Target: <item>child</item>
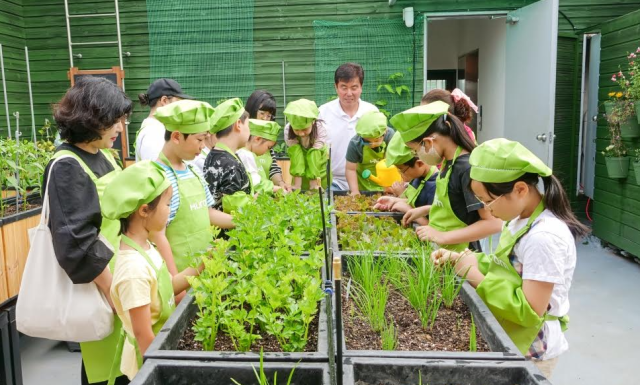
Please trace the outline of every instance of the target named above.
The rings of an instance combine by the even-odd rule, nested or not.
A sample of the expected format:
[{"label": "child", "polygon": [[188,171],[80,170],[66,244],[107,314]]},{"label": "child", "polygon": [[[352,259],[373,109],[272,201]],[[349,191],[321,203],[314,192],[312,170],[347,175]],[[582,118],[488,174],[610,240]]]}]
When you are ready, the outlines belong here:
[{"label": "child", "polygon": [[[384,196],[379,198],[374,208],[386,211],[393,211],[405,213],[414,207],[429,206],[432,204],[435,194],[438,171],[436,167],[427,165],[412,154],[411,150],[405,145],[400,134],[396,133],[391,140],[387,149],[386,158],[387,166],[395,165],[399,170],[404,181],[410,183],[400,197]],[[415,221],[421,225],[427,225],[428,221],[424,218],[419,218]]]},{"label": "child", "polygon": [[274,186],[274,183],[268,178],[267,173],[264,168],[258,165],[258,157],[268,153],[276,143],[281,127],[277,122],[253,119],[249,119],[249,126],[251,135],[245,147],[238,150],[237,155],[241,160],[250,176],[255,193],[273,193],[283,188],[279,186]]},{"label": "child", "polygon": [[248,124],[248,114],[244,109],[241,101],[237,97],[219,104],[212,118],[211,131],[217,137],[217,143],[205,160],[205,178],[208,183],[210,192],[216,202],[214,207],[228,213],[239,210],[245,204],[252,199],[254,192],[250,178],[243,164],[236,154],[239,149],[245,147],[250,135]]},{"label": "child", "polygon": [[449,112],[451,113],[463,122],[464,126],[466,132],[474,143],[476,142],[476,137],[471,128],[467,124],[471,122],[473,117],[472,112],[478,113],[478,107],[472,102],[470,98],[459,89],[456,88],[453,92],[441,89],[433,89],[423,96],[421,101],[421,105],[425,105],[437,101],[442,101],[450,105]]},{"label": "child", "polygon": [[[443,163],[442,168],[437,178],[435,198],[431,206],[420,207],[408,211],[403,218],[403,223],[407,225],[421,217],[429,214],[429,225],[417,228],[417,235],[422,241],[434,243],[455,251],[460,251],[470,246],[468,242],[473,242],[500,231],[501,221],[490,214],[475,197],[469,186],[469,154],[476,147],[464,130],[462,123],[448,112],[449,105],[440,101],[416,107],[395,115],[390,121],[401,135],[402,139],[425,164],[433,166]],[[474,248],[479,249],[477,243]]]},{"label": "child", "polygon": [[192,164],[200,171],[201,175],[204,175],[204,163],[208,155],[212,148],[214,148],[217,141],[216,136],[210,133],[207,133],[204,139],[204,147],[198,156],[193,160]]},{"label": "child", "polygon": [[[507,333],[522,353],[539,367],[545,376],[550,377],[559,355],[569,348],[564,335],[568,321],[569,300],[568,295],[576,262],[575,239],[587,234],[589,230],[575,218],[564,189],[549,167],[521,144],[504,139],[494,139],[481,144],[472,154],[469,161],[471,165],[471,189],[492,215],[507,222],[503,229],[495,255],[476,254],[468,251],[461,253],[439,250],[433,253],[432,258],[437,265],[449,261],[456,263],[457,274],[464,275],[491,310]],[[537,188],[541,179],[544,189],[542,193]]]},{"label": "child", "polygon": [[327,132],[322,123],[318,119],[319,111],[315,102],[305,99],[300,99],[288,104],[284,112],[289,122],[285,127],[284,133],[285,141],[288,146],[288,153],[291,160],[290,174],[294,177],[293,189],[317,189],[321,185],[326,188],[326,166],[328,159]]},{"label": "child", "polygon": [[377,111],[371,111],[364,114],[358,121],[355,128],[356,134],[350,141],[347,149],[346,158],[345,174],[351,195],[359,195],[361,191],[382,191],[383,188],[371,180],[363,178],[361,173],[365,170],[370,170],[373,175],[376,175],[376,164],[385,158],[386,149],[395,131],[387,127],[387,119],[385,115]]},{"label": "child", "polygon": [[152,238],[166,262],[170,272],[175,275],[190,264],[190,256],[208,248],[212,240],[209,227],[213,225],[226,229],[233,227],[232,217],[213,208],[215,203],[201,175],[191,166],[184,163],[194,159],[203,150],[203,143],[210,126],[210,120],[214,110],[208,103],[190,100],[182,100],[157,109],[155,117],[166,126],[165,144],[157,162],[165,171],[167,177],[172,185],[171,207],[166,229],[157,233],[152,234]]},{"label": "child", "polygon": [[129,167],[121,173],[107,186],[104,196],[104,216],[112,220],[120,220],[122,236],[114,271],[111,289],[111,297],[118,315],[123,324],[123,331],[120,338],[121,355],[115,358],[115,364],[131,381],[141,366],[142,357],[154,338],[175,308],[174,296],[189,287],[186,277],[197,275],[202,268],[197,269],[190,267],[172,277],[165,263],[159,253],[149,241],[151,233],[162,231],[166,225],[169,216],[172,191],[171,183],[162,168],[152,161],[141,161]]}]

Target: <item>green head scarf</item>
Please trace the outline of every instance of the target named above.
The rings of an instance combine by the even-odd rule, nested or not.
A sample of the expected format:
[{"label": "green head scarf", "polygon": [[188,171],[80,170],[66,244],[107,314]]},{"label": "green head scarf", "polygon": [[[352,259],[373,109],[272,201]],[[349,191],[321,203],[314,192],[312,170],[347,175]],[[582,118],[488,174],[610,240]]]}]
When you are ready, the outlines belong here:
[{"label": "green head scarf", "polygon": [[319,116],[319,110],[315,102],[305,99],[299,99],[288,104],[284,111],[284,113],[290,123],[292,129],[297,130],[303,130],[309,127]]},{"label": "green head scarf", "polygon": [[387,167],[396,166],[401,165],[415,158],[410,148],[406,146],[406,145],[400,134],[401,133],[396,132],[393,136],[388,145],[386,151],[386,163]]},{"label": "green head scarf", "polygon": [[214,134],[223,130],[230,126],[239,120],[245,111],[242,101],[238,98],[232,98],[223,102],[217,106],[211,120],[211,125],[210,132]]},{"label": "green head scarf", "polygon": [[170,185],[170,181],[166,176],[164,171],[159,165],[152,161],[139,161],[128,167],[117,175],[108,185],[105,190],[101,204],[102,213],[105,218],[115,220],[128,217],[134,212],[140,208],[143,204],[147,204],[155,199],[165,191]]},{"label": "green head scarf", "polygon": [[274,121],[267,121],[255,119],[250,119],[249,124],[250,132],[252,136],[260,137],[272,141],[277,141],[278,137],[282,127],[278,123]]},{"label": "green head scarf", "polygon": [[415,107],[395,115],[390,120],[390,122],[396,130],[401,134],[402,138],[405,143],[410,142],[424,133],[436,119],[448,112],[450,105],[441,101],[437,101],[429,104]]},{"label": "green head scarf", "polygon": [[357,134],[363,138],[371,139],[380,137],[384,135],[387,129],[387,120],[386,116],[382,113],[377,111],[371,111],[362,115],[358,121],[355,128]]},{"label": "green head scarf", "polygon": [[490,183],[500,183],[511,182],[517,179],[526,173],[533,173],[545,177],[552,175],[552,170],[541,160],[530,151],[518,142],[508,140],[502,138],[487,141],[478,146],[471,154],[469,160],[471,167],[470,175],[471,179],[481,182]]},{"label": "green head scarf", "polygon": [[215,110],[209,103],[193,100],[181,100],[159,108],[158,108],[154,116],[159,121],[164,124],[167,130],[172,132],[177,131],[186,134],[195,134],[207,132],[210,126],[210,120],[213,115]]}]

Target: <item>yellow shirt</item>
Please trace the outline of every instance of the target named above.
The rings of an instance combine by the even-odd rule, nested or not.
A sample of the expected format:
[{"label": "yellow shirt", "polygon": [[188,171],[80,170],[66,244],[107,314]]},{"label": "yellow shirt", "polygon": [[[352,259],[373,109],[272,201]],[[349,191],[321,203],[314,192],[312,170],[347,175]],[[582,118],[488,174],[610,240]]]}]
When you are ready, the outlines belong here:
[{"label": "yellow shirt", "polygon": [[[129,310],[150,304],[152,324],[156,322],[160,315],[162,305],[158,290],[158,284],[155,271],[148,263],[144,257],[134,250],[119,250],[114,270],[111,291],[111,296],[118,315],[122,321],[124,329],[129,336],[134,337]],[[131,381],[138,371],[138,365],[135,347],[125,338],[120,369]],[[158,269],[164,260],[153,246],[149,245],[149,249],[145,251]]]}]

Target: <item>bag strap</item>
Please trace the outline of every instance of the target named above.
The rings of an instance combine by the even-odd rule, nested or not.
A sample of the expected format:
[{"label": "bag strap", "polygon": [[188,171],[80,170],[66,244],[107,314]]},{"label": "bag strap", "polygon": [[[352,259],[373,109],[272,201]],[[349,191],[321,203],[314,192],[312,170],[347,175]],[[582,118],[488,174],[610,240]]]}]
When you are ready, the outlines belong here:
[{"label": "bag strap", "polygon": [[40,225],[47,225],[48,227],[49,221],[50,208],[49,195],[49,186],[51,178],[51,174],[54,167],[57,162],[62,159],[69,158],[75,158],[71,155],[64,154],[58,157],[54,157],[53,161],[49,167],[49,171],[47,177],[47,184],[45,187],[45,194],[43,198],[41,218],[40,219]]}]

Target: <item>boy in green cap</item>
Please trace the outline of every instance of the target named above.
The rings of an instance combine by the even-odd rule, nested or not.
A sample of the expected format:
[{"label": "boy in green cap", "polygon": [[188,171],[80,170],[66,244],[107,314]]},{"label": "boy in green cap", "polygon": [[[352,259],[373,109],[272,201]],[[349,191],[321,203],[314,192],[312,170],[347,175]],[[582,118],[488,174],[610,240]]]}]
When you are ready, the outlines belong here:
[{"label": "boy in green cap", "polygon": [[[577,259],[575,243],[576,239],[588,234],[589,229],[576,218],[564,189],[547,165],[519,143],[503,139],[494,139],[481,144],[471,155],[471,187],[478,200],[497,218],[506,222],[496,252],[490,255],[468,251],[453,252],[440,249],[431,255],[436,264],[453,263],[458,274],[464,277],[476,290],[521,352],[535,363],[545,376],[550,377],[559,355],[569,349],[564,335],[568,322],[569,301],[568,296]],[[541,180],[544,190],[538,190]]]},{"label": "boy in green cap", "polygon": [[170,211],[169,206],[172,195],[172,186],[164,170],[157,163],[150,161],[140,161],[121,172],[106,188],[103,198],[105,204],[103,212],[106,218],[120,222],[122,236],[115,265],[110,293],[114,306],[123,326],[118,345],[122,353],[115,360],[114,366],[119,368],[131,381],[139,370],[138,357],[142,356],[175,308],[174,296],[190,287],[186,277],[197,275],[202,268],[188,268],[172,277],[160,254],[150,242],[150,234],[162,231],[166,226]]},{"label": "boy in green cap", "polygon": [[214,207],[227,213],[239,210],[244,205],[251,201],[254,193],[250,178],[243,164],[235,152],[246,146],[250,135],[248,124],[248,114],[245,110],[241,101],[237,97],[225,101],[217,106],[211,121],[210,132],[216,135],[217,142],[206,158],[204,167],[205,178],[208,183],[210,191],[216,203]]},{"label": "boy in green cap", "polygon": [[376,175],[376,164],[381,160],[385,159],[386,149],[395,132],[393,129],[387,127],[387,118],[383,113],[376,111],[371,111],[364,114],[358,121],[355,128],[357,134],[350,140],[346,154],[346,159],[345,174],[351,195],[359,195],[361,191],[381,191],[384,189],[374,182],[363,177],[362,174],[365,170],[369,170],[372,175]]},{"label": "boy in green cap", "polygon": [[[395,133],[388,146],[386,153],[386,160],[387,166],[396,166],[399,170],[404,182],[409,182],[406,188],[399,197],[385,196],[379,198],[374,208],[385,211],[393,211],[405,213],[414,207],[429,206],[433,203],[436,187],[436,181],[438,174],[438,170],[436,166],[429,166],[415,156],[410,149],[406,146],[399,133]],[[428,221],[423,217],[416,220],[419,225],[427,225]]]},{"label": "boy in green cap", "polygon": [[319,111],[315,102],[305,99],[300,99],[288,104],[284,112],[289,122],[285,127],[284,137],[288,148],[288,152],[291,162],[290,172],[293,177],[293,189],[315,189],[321,186],[326,187],[326,166],[328,159],[327,132],[322,122],[318,120]]},{"label": "boy in green cap", "polygon": [[247,172],[250,176],[254,191],[258,193],[273,193],[283,188],[279,186],[275,186],[273,182],[269,179],[264,167],[258,166],[258,157],[268,153],[276,143],[281,127],[277,122],[254,119],[249,119],[249,127],[251,135],[245,147],[238,150],[236,153],[244,165]]},{"label": "boy in green cap", "polygon": [[210,226],[214,225],[226,230],[233,227],[232,217],[214,208],[214,201],[203,178],[195,168],[185,163],[194,159],[203,150],[205,137],[210,127],[210,121],[214,111],[213,107],[205,102],[190,100],[182,100],[157,109],[155,116],[166,127],[165,144],[157,162],[164,171],[172,186],[171,206],[166,230],[153,235],[156,246],[165,259],[170,272],[174,275],[189,266],[191,256],[208,248],[212,240]]}]

